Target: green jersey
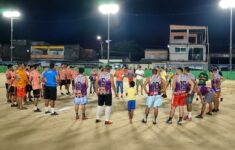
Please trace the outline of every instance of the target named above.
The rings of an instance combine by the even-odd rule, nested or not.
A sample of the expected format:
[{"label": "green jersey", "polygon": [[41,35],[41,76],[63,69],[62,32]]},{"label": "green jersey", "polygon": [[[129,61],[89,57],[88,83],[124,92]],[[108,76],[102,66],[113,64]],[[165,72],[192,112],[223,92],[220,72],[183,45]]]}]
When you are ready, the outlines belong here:
[{"label": "green jersey", "polygon": [[209,78],[207,73],[205,72],[201,72],[198,77],[199,79],[198,85],[201,86],[205,86],[206,84],[206,80],[207,82]]}]

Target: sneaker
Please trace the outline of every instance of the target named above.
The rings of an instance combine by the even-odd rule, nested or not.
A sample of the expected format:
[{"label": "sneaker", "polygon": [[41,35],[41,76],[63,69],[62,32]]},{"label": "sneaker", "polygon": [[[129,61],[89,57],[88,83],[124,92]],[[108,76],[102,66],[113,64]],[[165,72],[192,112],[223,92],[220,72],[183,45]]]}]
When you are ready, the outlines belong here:
[{"label": "sneaker", "polygon": [[158,123],[155,121],[153,121],[153,125],[156,125]]},{"label": "sneaker", "polygon": [[81,118],[83,119],[81,120],[87,120],[89,118],[86,116]]},{"label": "sneaker", "polygon": [[18,107],[18,105],[16,104],[11,104],[11,107]]},{"label": "sneaker", "polygon": [[220,98],[220,101],[223,102],[223,98]]},{"label": "sneaker", "polygon": [[212,112],[216,112],[216,109],[213,109]]},{"label": "sneaker", "polygon": [[63,95],[65,94],[61,92],[61,95]]},{"label": "sneaker", "polygon": [[188,115],[184,117],[184,120],[188,120],[189,119]]},{"label": "sneaker", "polygon": [[215,112],[219,112],[219,109],[216,109]]},{"label": "sneaker", "polygon": [[201,115],[199,115],[194,118],[203,119],[203,116]]},{"label": "sneaker", "polygon": [[178,120],[177,124],[181,126],[182,126],[183,123],[182,120]]},{"label": "sneaker", "polygon": [[168,124],[172,124],[172,120],[169,119],[165,122]]},{"label": "sneaker", "polygon": [[38,107],[35,111],[34,109],[34,112],[41,112],[41,111]]},{"label": "sneaker", "polygon": [[211,112],[207,112],[206,115],[208,115],[212,116],[212,113]]},{"label": "sneaker", "polygon": [[59,114],[56,112],[52,113],[51,112],[51,116],[54,116]]},{"label": "sneaker", "polygon": [[96,123],[98,123],[103,122],[99,119],[96,119]]},{"label": "sneaker", "polygon": [[45,111],[45,115],[46,114],[52,113],[49,111]]},{"label": "sneaker", "polygon": [[146,124],[148,122],[143,119],[142,120],[143,121],[141,122]]},{"label": "sneaker", "polygon": [[111,125],[112,123],[112,121],[108,120],[110,121],[105,121],[105,125]]},{"label": "sneaker", "polygon": [[76,115],[76,120],[80,119],[79,118],[79,115]]}]

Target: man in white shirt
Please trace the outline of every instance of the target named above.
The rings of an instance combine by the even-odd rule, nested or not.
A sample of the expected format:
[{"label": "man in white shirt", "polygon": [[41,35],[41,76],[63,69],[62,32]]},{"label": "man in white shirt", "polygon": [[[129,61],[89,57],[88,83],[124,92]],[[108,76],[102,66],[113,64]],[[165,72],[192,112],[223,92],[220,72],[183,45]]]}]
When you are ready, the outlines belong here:
[{"label": "man in white shirt", "polygon": [[141,95],[143,95],[143,84],[144,72],[141,68],[141,66],[138,66],[138,68],[135,72],[136,78],[136,94],[138,95],[139,86],[141,86]]}]

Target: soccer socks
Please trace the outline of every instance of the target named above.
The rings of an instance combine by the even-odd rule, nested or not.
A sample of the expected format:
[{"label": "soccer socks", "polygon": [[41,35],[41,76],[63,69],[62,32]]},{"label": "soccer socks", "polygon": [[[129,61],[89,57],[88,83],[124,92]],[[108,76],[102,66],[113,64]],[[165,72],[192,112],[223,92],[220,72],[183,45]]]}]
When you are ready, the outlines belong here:
[{"label": "soccer socks", "polygon": [[52,114],[56,111],[55,110],[54,108],[51,108],[51,112]]},{"label": "soccer socks", "polygon": [[188,118],[192,118],[192,113],[190,112],[188,112]]},{"label": "soccer socks", "polygon": [[102,107],[101,106],[97,106],[96,117],[96,119],[100,119],[100,113],[102,109]]},{"label": "soccer socks", "polygon": [[45,112],[49,111],[49,108],[47,107],[45,107]]},{"label": "soccer socks", "polygon": [[111,111],[111,107],[110,106],[106,106],[105,109],[105,121],[109,121]]}]

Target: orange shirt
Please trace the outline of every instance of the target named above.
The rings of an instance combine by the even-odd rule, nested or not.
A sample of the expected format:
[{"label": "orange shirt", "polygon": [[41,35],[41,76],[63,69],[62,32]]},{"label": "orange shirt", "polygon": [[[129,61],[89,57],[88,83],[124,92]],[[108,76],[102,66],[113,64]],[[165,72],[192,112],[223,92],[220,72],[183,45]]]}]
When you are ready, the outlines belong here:
[{"label": "orange shirt", "polygon": [[67,68],[65,71],[67,81],[68,80],[72,80],[72,76],[71,69]]},{"label": "orange shirt", "polygon": [[7,70],[5,76],[6,74],[6,82],[4,83],[8,84],[11,84],[12,76],[12,71],[11,70]]},{"label": "orange shirt", "polygon": [[121,69],[122,70],[117,70],[115,74],[117,82],[118,81],[123,81],[124,75],[125,74],[123,70]]},{"label": "orange shirt", "polygon": [[72,70],[72,79],[75,80],[78,75],[78,71],[75,69],[76,70]]},{"label": "orange shirt", "polygon": [[36,90],[41,89],[42,85],[41,87],[41,76],[37,70],[32,70],[34,71],[31,71],[29,76],[30,78],[30,82],[31,80],[33,90]]},{"label": "orange shirt", "polygon": [[60,80],[66,80],[66,70],[64,69],[60,69],[59,72]]},{"label": "orange shirt", "polygon": [[27,77],[26,73],[23,69],[19,69],[17,70],[16,71],[16,87],[21,88],[25,88],[27,83]]}]

